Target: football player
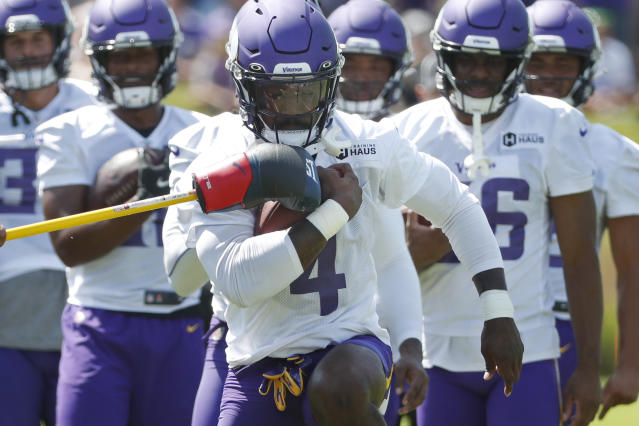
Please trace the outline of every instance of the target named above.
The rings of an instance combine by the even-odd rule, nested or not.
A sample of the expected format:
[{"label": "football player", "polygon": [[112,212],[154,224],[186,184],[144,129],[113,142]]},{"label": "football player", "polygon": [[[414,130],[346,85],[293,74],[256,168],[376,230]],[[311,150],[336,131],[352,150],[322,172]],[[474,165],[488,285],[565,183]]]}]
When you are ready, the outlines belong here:
[{"label": "football player", "polygon": [[[95,91],[91,84],[64,78],[69,70],[69,42],[73,29],[72,18],[65,0],[17,0],[0,4],[0,220],[9,228],[44,220],[41,201],[36,189],[36,159],[39,149],[33,132],[38,124],[62,113],[93,103]],[[55,396],[62,335],[59,321],[67,294],[64,266],[57,257],[47,236],[41,235],[11,242],[3,252],[0,266],[0,377],[0,424],[23,425],[40,424],[41,419],[49,426],[55,423]]]},{"label": "football player", "polygon": [[[635,307],[639,298],[639,266],[634,258],[639,248],[639,150],[637,144],[600,123],[590,126],[590,147],[596,167],[594,192],[596,208],[597,244],[601,242],[604,226],[609,229],[612,251],[618,275],[618,314],[621,337],[618,364],[603,391],[601,419],[613,405],[635,402],[639,391],[639,338],[636,334],[635,324],[639,323],[639,313]],[[562,99],[576,107],[582,106],[593,92],[593,81],[595,65],[601,54],[597,31],[587,15],[570,1],[562,0],[556,2],[540,1],[528,8],[533,24],[535,47],[526,70],[526,92]],[[570,320],[561,256],[556,233],[552,233],[550,279],[557,327],[560,339],[561,355],[559,362],[562,390],[577,366],[578,355]]]},{"label": "football player", "polygon": [[[401,79],[406,69],[411,65],[413,58],[408,32],[400,16],[390,5],[380,0],[352,0],[334,10],[328,19],[345,59],[340,78],[336,100],[336,108],[341,111],[357,114],[364,118],[377,121],[389,114],[389,107],[398,102],[401,96]],[[395,270],[386,274],[378,273],[379,297],[396,297],[397,291],[401,291],[411,303],[404,306],[402,319],[408,322],[403,324],[383,324],[387,316],[384,310],[384,303],[379,303],[378,312],[382,325],[390,331],[395,367],[387,409],[384,416],[387,424],[395,426],[400,415],[412,410],[422,402],[426,392],[427,378],[421,366],[421,310],[419,281],[405,243],[403,221],[399,210],[393,210],[379,206],[379,212],[383,233],[379,233],[380,245],[397,244],[392,250],[396,253]],[[404,383],[407,379],[411,386],[401,402],[397,391],[404,393]],[[389,286],[385,284],[386,276],[390,282]],[[401,341],[395,338],[401,333]]]},{"label": "football player", "polygon": [[[172,291],[162,265],[163,252],[161,234],[164,211],[155,211],[58,231],[50,235],[56,252],[68,268],[69,296],[62,318],[64,337],[58,388],[57,423],[65,425],[182,425],[190,423],[193,403],[203,363],[202,324],[197,293],[180,298]],[[98,0],[93,5],[84,29],[83,46],[91,61],[95,78],[105,105],[90,106],[59,116],[36,129],[43,143],[37,166],[45,216],[50,219],[77,213],[108,204],[124,186],[111,195],[98,191],[105,183],[95,177],[101,166],[119,152],[132,148],[140,152],[142,148],[164,150],[169,139],[181,129],[202,119],[201,115],[160,104],[161,99],[173,89],[176,82],[176,55],[181,36],[174,14],[163,0]],[[168,193],[168,165],[150,166],[141,161],[134,200]]]},{"label": "football player", "polygon": [[[196,157],[176,183],[177,191],[191,187],[190,171],[203,170],[258,143],[280,143],[302,147],[315,156],[325,201],[317,210],[287,229],[254,236],[255,208],[204,215],[196,204],[175,206],[187,246],[194,249],[215,289],[229,301],[223,315],[228,324],[226,356],[230,367],[225,381],[219,425],[262,424],[384,424],[382,414],[392,368],[392,359],[387,332],[380,327],[375,305],[376,273],[371,251],[375,240],[376,206],[382,203],[397,209],[404,201],[442,226],[474,277],[485,311],[484,356],[504,373],[508,392],[517,379],[522,351],[504,281],[496,242],[479,206],[447,168],[431,157],[416,153],[407,141],[398,137],[394,125],[384,126],[333,110],[342,61],[333,32],[325,18],[309,0],[260,0],[246,3],[235,18],[229,40],[227,65],[235,81],[241,110],[239,115],[223,114],[184,130],[174,138],[175,146],[196,147],[206,142],[210,147]],[[403,315],[396,297],[382,297],[389,305],[387,312]]]},{"label": "football player", "polygon": [[[507,279],[515,308],[515,317],[525,347],[524,362],[517,391],[508,399],[501,394],[501,380],[482,373],[484,361],[476,355],[480,346],[482,317],[473,300],[465,297],[472,278],[453,253],[437,253],[438,262],[421,272],[425,337],[424,356],[430,380],[430,388],[425,402],[418,410],[418,424],[477,425],[547,425],[560,423],[559,379],[556,373],[556,360],[559,356],[558,338],[547,290],[547,269],[551,215],[555,220],[562,251],[577,345],[583,355],[567,389],[567,400],[578,404],[574,425],[585,425],[595,416],[599,402],[599,345],[602,315],[602,297],[597,255],[594,242],[593,166],[588,147],[588,123],[580,112],[559,100],[518,94],[532,46],[532,35],[525,6],[518,0],[448,0],[441,10],[431,37],[438,60],[438,87],[443,97],[412,107],[392,118],[402,136],[409,138],[419,150],[441,159],[460,180],[468,182],[471,192],[477,195],[500,244]],[[442,234],[426,225],[420,225],[421,244],[414,244],[412,250],[433,251],[431,243],[440,241]],[[455,304],[446,303],[453,293]],[[428,232],[436,235],[428,240]]]}]

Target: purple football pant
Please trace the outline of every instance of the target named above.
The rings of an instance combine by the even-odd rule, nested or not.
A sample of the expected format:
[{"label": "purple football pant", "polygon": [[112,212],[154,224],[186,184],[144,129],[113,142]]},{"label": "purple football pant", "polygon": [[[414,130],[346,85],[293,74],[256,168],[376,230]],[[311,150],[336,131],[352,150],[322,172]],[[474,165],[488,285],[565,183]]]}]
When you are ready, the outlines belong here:
[{"label": "purple football pant", "polygon": [[389,396],[387,408],[384,417],[386,424],[390,426],[394,426],[397,424],[399,417],[398,411],[401,407],[401,397],[397,394],[395,390],[396,384],[396,375],[394,374],[391,379],[391,382],[389,390]]},{"label": "purple football pant", "polygon": [[[263,380],[262,373],[277,367],[281,360],[272,358],[265,358],[253,364],[236,369],[229,369],[224,389],[218,426],[272,425],[283,426],[317,425],[312,416],[308,395],[305,388],[299,398],[287,393],[285,411],[280,411],[276,408],[272,389],[267,395],[260,395],[258,389]],[[391,374],[392,366],[392,356],[390,348],[376,337],[368,335],[366,336],[356,336],[342,343],[358,344],[366,347],[375,352],[380,359],[387,377]],[[313,370],[321,360],[334,346],[330,346],[304,355],[305,360],[310,360],[309,366],[305,369],[304,382],[308,383]],[[214,422],[207,426],[215,426]]]},{"label": "purple football pant", "polygon": [[201,380],[197,392],[193,413],[192,426],[199,426],[216,425],[219,417],[221,400],[225,382],[229,368],[226,359],[225,350],[227,346],[225,340],[228,329],[226,324],[214,315],[211,317],[211,324],[206,336],[207,344],[207,348]]},{"label": "purple football pant", "polygon": [[67,305],[62,315],[63,344],[58,385],[57,422],[59,426],[125,426],[129,425],[172,426],[190,424],[193,404],[203,365],[204,353],[202,320],[198,318],[152,318],[96,309]]},{"label": "purple football pant", "polygon": [[555,360],[545,360],[524,364],[519,380],[515,385],[511,396],[507,398],[503,394],[504,382],[497,374],[491,381],[483,381],[483,372],[469,372],[455,373],[436,367],[427,370],[430,380],[426,400],[417,410],[418,426],[554,426],[560,423],[560,402],[557,366]]},{"label": "purple football pant", "polygon": [[556,319],[556,327],[559,335],[560,343],[560,350],[561,354],[558,361],[559,367],[562,395],[567,382],[575,370],[577,365],[577,353],[576,344],[572,327],[570,320],[564,320]]},{"label": "purple football pant", "polygon": [[[558,361],[562,398],[567,382],[576,369],[577,363],[577,351],[576,344],[572,327],[570,320],[561,320],[556,318],[556,327],[559,335],[560,343],[560,357]],[[576,414],[573,407],[572,415]],[[569,421],[564,423],[565,425],[569,425]]]},{"label": "purple football pant", "polygon": [[55,425],[55,410],[56,390],[60,357],[60,351],[32,351],[4,348],[0,348],[0,425],[25,426],[39,426],[42,419],[47,426]]}]

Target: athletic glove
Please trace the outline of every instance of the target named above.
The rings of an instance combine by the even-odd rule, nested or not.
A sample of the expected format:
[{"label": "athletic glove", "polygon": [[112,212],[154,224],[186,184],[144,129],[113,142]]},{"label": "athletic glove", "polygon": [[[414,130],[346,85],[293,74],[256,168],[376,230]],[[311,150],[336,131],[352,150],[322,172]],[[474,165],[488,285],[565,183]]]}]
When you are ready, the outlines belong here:
[{"label": "athletic glove", "polygon": [[279,201],[282,205],[289,209],[302,212],[310,212],[316,209],[321,202],[321,188],[314,160],[305,149],[281,144],[261,143],[245,152],[219,163],[213,171],[201,175],[193,174],[193,186],[197,193],[200,205],[205,213],[218,210],[231,210],[241,208],[253,208],[269,200]]},{"label": "athletic glove", "polygon": [[163,150],[147,149],[140,148],[139,152],[140,162],[140,166],[138,170],[138,189],[136,193],[136,199],[140,200],[168,194],[170,191],[168,178],[170,173],[169,162],[168,148],[164,148]]}]

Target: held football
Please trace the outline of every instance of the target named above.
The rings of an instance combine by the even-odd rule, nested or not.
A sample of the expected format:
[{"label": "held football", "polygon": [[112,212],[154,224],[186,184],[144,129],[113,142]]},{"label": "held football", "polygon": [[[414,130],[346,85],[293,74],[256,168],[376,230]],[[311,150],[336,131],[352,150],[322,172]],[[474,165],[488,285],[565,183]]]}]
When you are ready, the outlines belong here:
[{"label": "held football", "polygon": [[254,235],[258,235],[272,232],[289,228],[291,226],[307,216],[309,213],[295,211],[288,209],[276,201],[266,201],[258,211],[255,224]]},{"label": "held football", "polygon": [[116,154],[102,165],[98,171],[93,185],[89,193],[89,208],[91,210],[125,203],[135,195],[138,188],[138,171],[144,160],[152,164],[159,164],[163,161],[164,151],[148,148],[130,148]]}]

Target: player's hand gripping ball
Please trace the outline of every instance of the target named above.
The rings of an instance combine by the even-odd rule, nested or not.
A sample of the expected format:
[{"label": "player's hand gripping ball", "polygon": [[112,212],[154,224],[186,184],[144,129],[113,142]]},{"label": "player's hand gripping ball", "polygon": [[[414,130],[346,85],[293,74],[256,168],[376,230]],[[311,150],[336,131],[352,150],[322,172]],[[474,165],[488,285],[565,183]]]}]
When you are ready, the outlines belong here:
[{"label": "player's hand gripping ball", "polygon": [[167,163],[168,157],[165,150],[138,147],[121,151],[105,162],[99,169],[92,187],[89,193],[89,209],[95,209],[117,205],[135,199],[147,198],[155,195],[162,195],[169,192],[168,181],[169,168]]}]

